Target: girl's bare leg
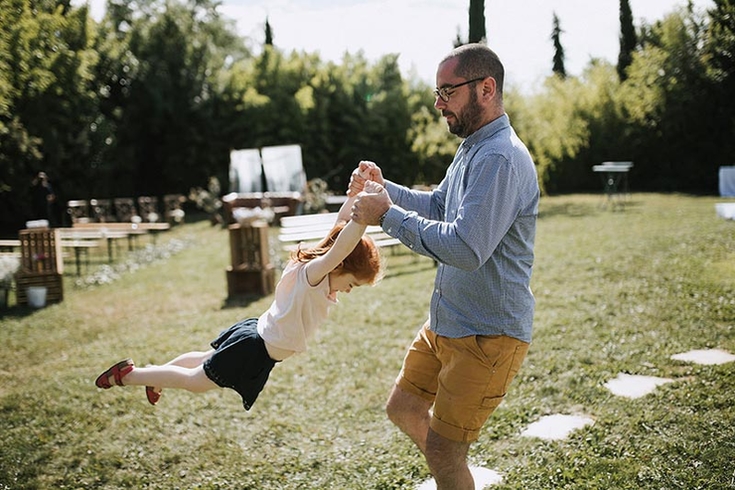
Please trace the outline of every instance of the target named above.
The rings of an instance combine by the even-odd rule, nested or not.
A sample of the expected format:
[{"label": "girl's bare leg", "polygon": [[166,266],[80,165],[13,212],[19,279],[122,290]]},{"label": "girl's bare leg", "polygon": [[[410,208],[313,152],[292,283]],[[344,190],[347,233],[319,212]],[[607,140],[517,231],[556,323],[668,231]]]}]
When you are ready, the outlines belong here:
[{"label": "girl's bare leg", "polygon": [[196,393],[204,392],[219,387],[214,382],[209,379],[205,373],[201,364],[195,367],[184,367],[172,364],[167,364],[162,366],[136,367],[122,379],[125,386],[154,386],[158,389],[167,388],[171,388],[184,389]]},{"label": "girl's bare leg", "polygon": [[[180,355],[166,363],[164,366],[177,366],[185,368],[194,368],[201,365],[214,354],[214,350],[211,349],[207,351],[194,351],[185,353]],[[153,390],[158,393],[162,392],[163,386],[146,384],[146,386],[152,386]],[[124,384],[128,384],[127,379]],[[148,367],[154,367],[153,365]]]},{"label": "girl's bare leg", "polygon": [[201,351],[196,351],[185,353],[166,363],[166,365],[171,365],[189,368],[193,368],[202,364],[215,352],[212,348],[211,350],[200,352]]}]

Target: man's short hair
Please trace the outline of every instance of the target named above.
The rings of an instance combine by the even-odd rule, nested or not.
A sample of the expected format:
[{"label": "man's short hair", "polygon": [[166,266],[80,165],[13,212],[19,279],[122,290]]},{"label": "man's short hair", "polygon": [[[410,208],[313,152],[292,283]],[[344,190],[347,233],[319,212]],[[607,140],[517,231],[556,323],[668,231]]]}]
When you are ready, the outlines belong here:
[{"label": "man's short hair", "polygon": [[471,43],[457,47],[442,60],[442,63],[451,59],[455,58],[459,59],[454,72],[455,75],[469,80],[482,77],[494,77],[498,93],[502,95],[503,91],[504,77],[504,68],[497,54],[484,44],[476,43]]}]

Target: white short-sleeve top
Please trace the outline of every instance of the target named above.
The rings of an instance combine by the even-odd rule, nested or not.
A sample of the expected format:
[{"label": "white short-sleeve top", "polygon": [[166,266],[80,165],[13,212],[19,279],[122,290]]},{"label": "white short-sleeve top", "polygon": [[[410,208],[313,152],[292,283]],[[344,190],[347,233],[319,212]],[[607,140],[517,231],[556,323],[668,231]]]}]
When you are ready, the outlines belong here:
[{"label": "white short-sleeve top", "polygon": [[336,293],[330,294],[329,278],[327,275],[317,286],[310,286],[306,274],[306,263],[289,260],[275,289],[275,298],[269,309],[258,318],[258,333],[268,343],[280,349],[302,352],[306,350],[308,341],[328,316],[330,308],[337,303]]}]

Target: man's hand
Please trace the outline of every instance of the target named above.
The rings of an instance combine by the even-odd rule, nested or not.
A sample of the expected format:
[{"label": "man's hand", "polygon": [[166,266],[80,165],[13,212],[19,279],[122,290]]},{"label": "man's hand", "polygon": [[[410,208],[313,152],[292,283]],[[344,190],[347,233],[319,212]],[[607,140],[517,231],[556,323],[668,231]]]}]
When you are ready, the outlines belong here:
[{"label": "man's hand", "polygon": [[380,217],[388,211],[392,203],[388,193],[382,185],[372,181],[366,181],[363,185],[363,191],[359,193],[352,207],[351,219],[358,223],[366,225],[378,225]]},{"label": "man's hand", "polygon": [[381,170],[374,162],[368,161],[361,161],[356,169],[352,172],[349,187],[347,193],[348,197],[353,197],[363,190],[365,184],[368,180],[376,182],[382,186],[385,182]]}]

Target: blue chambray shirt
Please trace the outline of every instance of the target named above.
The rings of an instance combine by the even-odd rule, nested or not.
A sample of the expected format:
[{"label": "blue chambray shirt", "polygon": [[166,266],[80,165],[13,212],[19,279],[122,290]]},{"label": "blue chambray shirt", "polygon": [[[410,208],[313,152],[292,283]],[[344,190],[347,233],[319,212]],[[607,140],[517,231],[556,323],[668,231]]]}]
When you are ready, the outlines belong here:
[{"label": "blue chambray shirt", "polygon": [[539,196],[539,190],[535,167],[529,152],[510,125],[508,116],[504,115],[475,132],[462,142],[442,182],[431,192],[411,190],[388,181],[385,186],[394,203],[384,218],[382,229],[418,253],[432,258],[439,262],[430,306],[430,328],[439,335],[455,338],[477,335],[506,335],[530,343],[535,302],[530,287]]}]

